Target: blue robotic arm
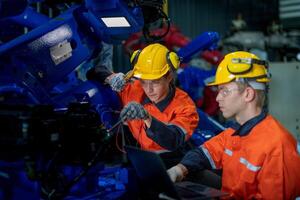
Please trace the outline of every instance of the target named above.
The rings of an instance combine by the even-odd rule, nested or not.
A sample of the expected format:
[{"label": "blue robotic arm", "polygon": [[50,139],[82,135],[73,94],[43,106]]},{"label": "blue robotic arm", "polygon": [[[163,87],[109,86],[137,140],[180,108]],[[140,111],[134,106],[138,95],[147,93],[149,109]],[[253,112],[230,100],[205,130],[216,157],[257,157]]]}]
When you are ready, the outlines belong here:
[{"label": "blue robotic arm", "polygon": [[[119,104],[115,93],[98,84],[90,82],[85,82],[80,84],[75,88],[63,90],[60,94],[53,93],[53,88],[62,81],[81,64],[90,60],[101,51],[101,42],[112,43],[119,43],[130,34],[141,30],[144,24],[142,10],[137,6],[131,6],[122,0],[114,0],[110,1],[100,0],[96,1],[88,0],[70,7],[67,11],[52,19],[33,10],[26,1],[18,0],[20,1],[0,1],[0,24],[7,21],[14,22],[32,30],[27,33],[0,45],[0,65],[2,69],[0,73],[0,89],[1,95],[6,97],[1,103],[10,104],[51,104],[58,108],[65,107],[72,101],[88,101],[97,107],[100,115],[104,117],[99,119],[106,124],[109,128],[112,120],[107,110],[116,109]],[[17,5],[15,8],[13,4]]]},{"label": "blue robotic arm", "polygon": [[188,63],[194,54],[195,54],[208,49],[212,49],[216,48],[220,38],[218,33],[216,32],[205,32],[201,34],[194,39],[184,47],[181,48],[177,53],[180,58],[181,58],[181,62],[186,63]]},{"label": "blue robotic arm", "polygon": [[[142,11],[141,7],[124,0],[86,0],[82,3],[73,5],[67,11],[52,19],[42,14],[35,12],[29,5],[27,1],[21,0],[16,0],[8,1],[2,0],[0,3],[0,22],[12,21],[32,30],[12,40],[4,43],[0,47],[0,65],[2,69],[0,73],[0,90],[1,94],[14,93],[23,98],[13,99],[9,98],[3,103],[38,104],[51,104],[57,107],[64,107],[71,101],[81,100],[87,100],[96,105],[102,104],[106,104],[106,99],[116,99],[116,95],[102,86],[99,91],[99,85],[92,82],[85,82],[74,88],[63,91],[59,94],[53,93],[53,88],[61,82],[81,64],[90,60],[101,51],[101,42],[112,43],[119,43],[130,34],[141,30],[144,24]],[[178,53],[183,62],[188,62],[192,55],[202,50],[210,48],[216,44],[219,38],[217,33],[213,32],[207,32],[202,34],[186,46],[180,49]],[[111,102],[108,107],[114,107],[118,100]],[[17,5],[15,8],[13,4]]]},{"label": "blue robotic arm", "polygon": [[[138,7],[128,8],[122,1],[97,1],[97,3],[90,1],[86,1],[85,5],[77,5],[72,7],[66,12],[42,25],[35,28],[30,32],[0,46],[0,54],[1,58],[9,57],[13,59],[6,64],[21,62],[25,67],[23,75],[24,76],[25,71],[30,72],[45,89],[48,90],[59,82],[64,77],[84,61],[88,60],[101,50],[100,43],[102,41],[109,43],[119,42],[129,34],[140,30],[143,26],[143,20],[141,11]],[[24,13],[31,9],[26,8],[20,15],[25,17]],[[23,17],[18,16],[9,17],[15,20]],[[44,16],[40,22],[41,24],[46,21]],[[21,80],[25,77],[18,77],[16,78]],[[99,3],[103,6],[100,10]],[[28,21],[34,21],[34,19],[29,19]],[[34,12],[30,12],[32,17]],[[2,61],[7,59],[0,59]],[[92,10],[87,9],[90,7]],[[18,20],[25,23],[24,21]]]}]

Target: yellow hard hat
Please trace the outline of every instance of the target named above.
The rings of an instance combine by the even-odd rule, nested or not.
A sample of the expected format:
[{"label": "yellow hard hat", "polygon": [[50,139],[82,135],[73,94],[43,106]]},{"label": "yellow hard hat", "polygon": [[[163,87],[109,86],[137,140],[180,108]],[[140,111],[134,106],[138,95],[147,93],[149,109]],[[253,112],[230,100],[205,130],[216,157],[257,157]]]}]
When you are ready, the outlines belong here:
[{"label": "yellow hard hat", "polygon": [[151,44],[147,46],[142,50],[136,50],[132,55],[130,60],[132,65],[133,65],[134,71],[134,72],[133,76],[137,78],[151,80],[158,79],[165,75],[170,69],[172,70],[176,70],[179,66],[180,64],[180,60],[176,53],[174,52],[169,51],[166,47],[158,43],[154,43],[156,44]]},{"label": "yellow hard hat", "polygon": [[207,84],[209,86],[224,84],[242,78],[250,79],[261,83],[265,83],[270,81],[267,70],[267,62],[259,59],[257,56],[251,53],[242,51],[238,51],[231,53],[227,54],[219,65],[217,69],[214,82]]}]

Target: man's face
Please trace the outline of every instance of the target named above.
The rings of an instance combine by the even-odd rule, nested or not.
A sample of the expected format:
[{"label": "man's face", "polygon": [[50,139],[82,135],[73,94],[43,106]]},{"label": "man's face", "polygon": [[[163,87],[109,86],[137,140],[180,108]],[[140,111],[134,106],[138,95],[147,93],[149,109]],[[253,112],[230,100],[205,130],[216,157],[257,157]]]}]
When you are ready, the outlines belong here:
[{"label": "man's face", "polygon": [[152,80],[145,80],[141,79],[140,82],[145,93],[152,102],[157,103],[164,99],[167,95],[169,91],[170,82],[172,81],[170,74],[166,76],[161,77],[163,78]]},{"label": "man's face", "polygon": [[244,102],[242,94],[243,92],[239,89],[237,84],[233,82],[228,83],[224,84],[218,86],[218,94],[216,100],[219,104],[220,110],[225,118],[229,118],[238,116],[239,114],[243,112],[243,110],[245,107],[245,102]]}]

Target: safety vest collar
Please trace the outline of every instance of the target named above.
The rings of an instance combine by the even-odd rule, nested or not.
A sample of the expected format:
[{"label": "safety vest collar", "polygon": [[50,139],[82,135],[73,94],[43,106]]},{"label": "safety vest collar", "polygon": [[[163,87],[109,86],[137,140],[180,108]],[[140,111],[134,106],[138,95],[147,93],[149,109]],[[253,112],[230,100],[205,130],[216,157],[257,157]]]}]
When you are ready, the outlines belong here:
[{"label": "safety vest collar", "polygon": [[267,113],[264,109],[259,115],[249,120],[245,123],[242,125],[238,124],[237,122],[232,125],[232,128],[236,130],[235,131],[232,135],[233,136],[245,136],[249,134],[253,127],[254,127],[263,120],[267,115]]},{"label": "safety vest collar", "polygon": [[145,95],[144,94],[144,98],[142,102],[142,105],[144,105],[148,103],[153,103],[162,113],[165,110],[172,100],[174,98],[176,90],[175,85],[174,87],[171,83],[170,88],[168,95],[161,101],[155,104],[156,103],[151,102],[151,100]]}]

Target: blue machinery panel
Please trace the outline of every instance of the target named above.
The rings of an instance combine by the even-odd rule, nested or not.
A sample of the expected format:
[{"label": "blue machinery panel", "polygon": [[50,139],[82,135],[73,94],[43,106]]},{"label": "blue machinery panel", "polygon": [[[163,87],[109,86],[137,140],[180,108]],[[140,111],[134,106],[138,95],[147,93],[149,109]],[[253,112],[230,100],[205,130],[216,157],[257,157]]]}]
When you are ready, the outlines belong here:
[{"label": "blue machinery panel", "polygon": [[[88,141],[88,139],[98,139],[97,127],[101,125],[107,130],[111,128],[119,118],[117,112],[120,108],[120,103],[117,95],[107,86],[91,81],[77,81],[73,87],[63,87],[59,86],[67,76],[71,74],[79,65],[92,59],[101,52],[101,41],[112,44],[120,43],[132,33],[140,31],[144,24],[142,9],[137,5],[131,4],[124,0],[87,0],[72,6],[64,12],[54,18],[50,18],[32,9],[29,4],[38,1],[13,0],[5,1],[0,1],[0,14],[1,36],[10,29],[9,23],[14,23],[20,26],[28,28],[29,32],[7,41],[0,41],[0,75],[1,117],[9,116],[1,124],[14,123],[14,127],[3,130],[0,144],[12,144],[12,147],[19,146],[29,152],[25,160],[10,162],[0,162],[0,199],[40,199],[40,194],[50,199],[55,197],[56,192],[54,189],[49,191],[40,184],[46,178],[51,180],[51,171],[63,173],[70,183],[58,198],[76,199],[77,197],[88,199],[98,198],[117,199],[124,193],[124,183],[128,184],[128,170],[121,168],[106,169],[102,163],[91,168],[91,163],[95,163],[97,156],[105,151],[107,141],[102,138],[103,145],[97,150],[90,144],[95,144],[95,141]],[[202,34],[188,45],[179,50],[178,54],[183,62],[188,62],[194,53],[214,47],[220,38],[216,32],[207,32]],[[91,151],[95,153],[86,166],[82,164],[69,166],[62,163],[62,169],[56,169],[53,163],[59,162],[58,154],[63,151],[66,157],[71,155],[74,150],[80,142],[86,144]],[[44,151],[45,155],[39,155],[33,147],[44,147],[32,136],[47,141],[44,148],[55,151],[53,152]],[[27,106],[38,106],[41,105],[51,105],[53,109],[48,107],[42,108],[36,112],[28,111]],[[47,171],[50,177],[38,175],[38,171],[31,173],[33,168]],[[121,19],[122,25],[108,24],[107,20]],[[41,126],[46,133],[41,135],[30,135],[33,130],[40,132]],[[87,136],[87,141],[80,139],[81,135],[80,131],[93,136]],[[95,112],[93,112],[82,103],[88,103]],[[69,107],[69,103],[78,103],[79,108],[73,106]],[[98,121],[84,121],[88,119],[93,120],[96,112]],[[88,189],[84,189],[89,183],[95,184]],[[17,135],[10,134],[16,130],[20,131]],[[66,133],[64,129],[71,130],[72,134]],[[5,105],[14,106],[11,110]],[[82,130],[81,123],[87,127]],[[76,155],[71,158],[77,161]],[[69,136],[72,141],[66,141]],[[67,145],[62,149],[61,144]],[[61,126],[65,121],[67,125]],[[36,159],[33,163],[31,159]],[[52,186],[48,182],[47,186]],[[57,134],[61,131],[62,135]]]}]

